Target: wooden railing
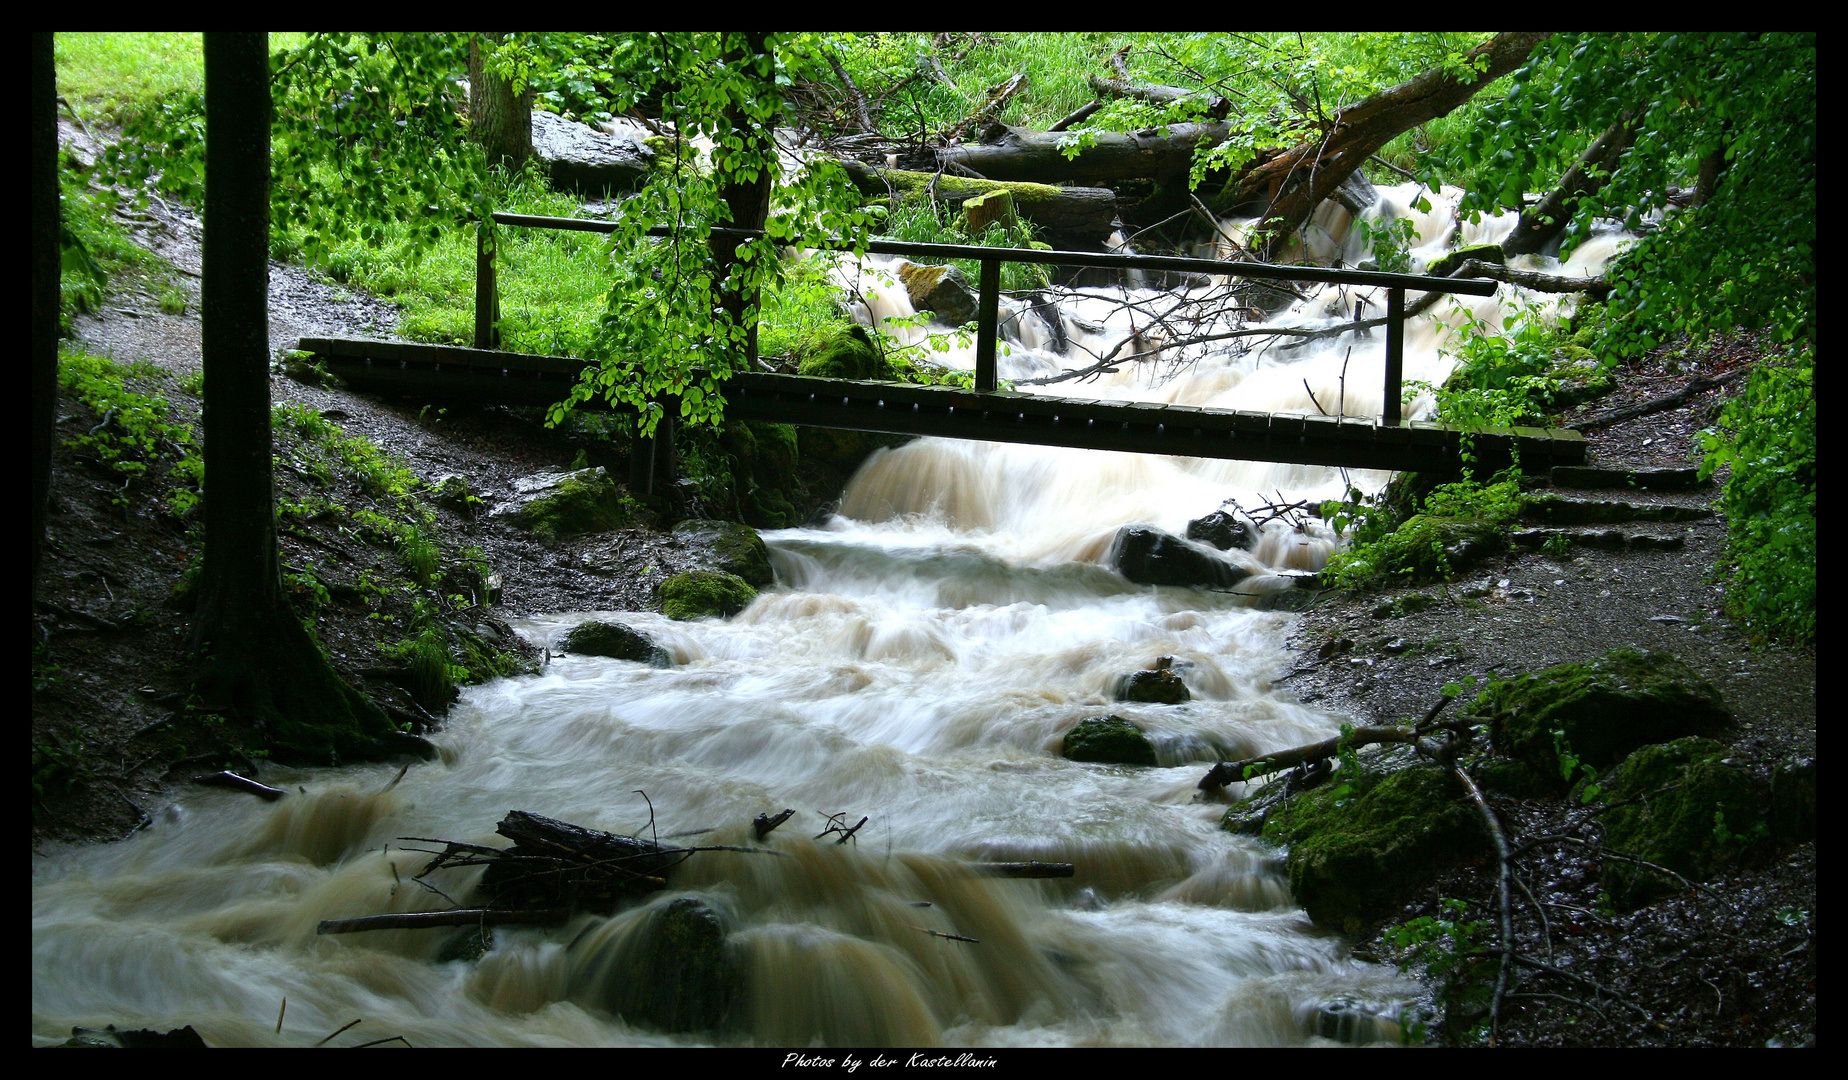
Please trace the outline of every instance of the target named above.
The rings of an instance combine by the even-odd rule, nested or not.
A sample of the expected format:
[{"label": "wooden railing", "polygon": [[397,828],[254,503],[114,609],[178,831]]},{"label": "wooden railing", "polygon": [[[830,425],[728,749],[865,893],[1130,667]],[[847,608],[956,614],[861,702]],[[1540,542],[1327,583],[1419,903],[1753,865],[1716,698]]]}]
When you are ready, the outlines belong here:
[{"label": "wooden railing", "polygon": [[[975,260],[980,263],[976,349],[975,390],[994,391],[998,385],[996,362],[1000,265],[1009,262],[1089,268],[1235,276],[1249,278],[1382,287],[1387,290],[1386,348],[1382,423],[1400,424],[1406,291],[1484,296],[1493,295],[1499,283],[1485,279],[1458,279],[1380,272],[1147,255],[1061,251],[873,240],[865,248],[871,253],[944,260]],[[478,349],[498,349],[499,300],[495,263],[485,229],[478,236],[475,345]],[[491,216],[497,225],[605,233],[615,232],[617,224],[601,220],[495,213]],[[759,231],[716,228],[712,231],[748,236],[762,235]],[[810,245],[844,251],[845,245]]]}]

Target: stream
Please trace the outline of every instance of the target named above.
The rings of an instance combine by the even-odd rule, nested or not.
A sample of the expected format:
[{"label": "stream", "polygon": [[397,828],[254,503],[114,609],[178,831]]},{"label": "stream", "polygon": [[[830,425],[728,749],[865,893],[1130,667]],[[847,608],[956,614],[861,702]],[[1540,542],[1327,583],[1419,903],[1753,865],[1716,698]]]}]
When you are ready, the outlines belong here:
[{"label": "stream", "polygon": [[[1254,551],[1214,552],[1252,572],[1233,592],[1135,586],[1106,565],[1118,529],[1142,522],[1182,535],[1189,520],[1220,510],[1378,490],[1387,474],[921,438],[868,459],[825,527],[766,532],[778,581],[736,618],[677,623],[655,613],[564,612],[515,623],[533,641],[548,641],[587,617],[617,618],[655,639],[674,659],[669,669],[593,657],[556,656],[542,674],[469,688],[434,738],[442,755],[389,788],[396,766],[267,770],[261,779],[293,792],[273,805],[223,789],[180,788],[151,827],[127,840],[33,860],[33,1039],[42,1046],[68,1037],[72,1027],[195,1028],[212,1045],[311,1045],[358,1017],[337,1045],[401,1036],[413,1045],[1260,1046],[1398,1042],[1398,1014],[1420,989],[1393,969],[1355,960],[1293,904],[1278,851],[1218,829],[1224,803],[1201,800],[1195,786],[1209,763],[1327,738],[1346,718],[1302,705],[1271,681],[1289,666],[1283,645],[1292,617],[1263,603],[1293,583],[1276,570],[1320,568],[1339,540],[1317,522],[1270,521]],[[417,884],[430,837],[504,846],[493,825],[512,809],[677,843],[763,847],[774,853],[700,851],[644,906],[555,928],[497,927],[492,950],[475,962],[436,960],[453,929],[316,936],[320,920],[466,906],[475,870],[444,870]],[[1376,332],[1300,346],[1238,338],[1169,352],[1045,392],[1238,409],[1379,415],[1383,340]],[[669,1035],[610,1012],[603,981],[664,904],[696,896],[721,918],[742,985],[728,1026]],[[1058,327],[1014,300],[1003,317],[1002,379],[1027,380],[1086,366],[1157,313],[1224,287],[1204,281],[1189,291],[1058,290]],[[1504,285],[1499,298],[1445,302],[1407,328],[1405,379],[1441,383],[1453,362],[1438,349],[1464,317],[1499,329],[1508,298],[1557,303]],[[1063,734],[1081,719],[1112,713],[1143,727],[1157,750],[1153,768],[1074,763],[1059,756]],[[1384,189],[1370,213],[1412,220],[1414,270],[1453,246],[1452,192],[1418,214],[1409,189]],[[885,261],[840,267],[868,321],[912,314]],[[1169,656],[1192,696],[1179,706],[1116,702],[1116,681]],[[1293,303],[1275,323],[1311,327],[1350,319],[1365,290],[1328,288]],[[1319,215],[1308,254],[1325,263],[1363,259],[1343,213]],[[1012,880],[973,875],[967,861],[1073,862],[1072,879]],[[1616,245],[1594,239],[1566,264],[1533,256],[1532,269],[1595,272]],[[794,819],[757,845],[750,821],[788,808]],[[1458,243],[1495,242],[1513,220],[1466,227]],[[932,356],[939,365],[973,368],[970,343]],[[1223,312],[1192,324],[1200,337],[1237,325]],[[833,822],[867,821],[846,844],[824,834]]]}]

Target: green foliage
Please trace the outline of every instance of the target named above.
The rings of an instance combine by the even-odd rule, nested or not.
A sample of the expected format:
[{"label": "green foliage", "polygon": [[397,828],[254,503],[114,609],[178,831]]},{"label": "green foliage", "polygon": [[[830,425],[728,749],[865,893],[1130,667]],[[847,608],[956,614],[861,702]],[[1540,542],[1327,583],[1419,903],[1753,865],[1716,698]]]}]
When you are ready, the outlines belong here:
[{"label": "green foliage", "polygon": [[1728,524],[1727,558],[1733,571],[1727,604],[1753,635],[1802,643],[1814,641],[1816,630],[1816,578],[1818,558],[1816,409],[1813,354],[1806,349],[1780,362],[1770,363],[1753,372],[1742,393],[1724,406],[1717,426],[1702,433],[1703,459],[1700,476],[1707,479],[1722,463],[1732,466],[1721,500]]},{"label": "green foliage", "polygon": [[1564,243],[1569,247],[1589,236],[1593,219],[1600,214],[1624,215],[1628,228],[1639,229],[1673,183],[1691,187],[1702,158],[1725,162],[1711,198],[1704,205],[1672,212],[1606,272],[1615,287],[1608,304],[1623,316],[1605,324],[1602,345],[1618,352],[1642,351],[1681,333],[1699,335],[1767,325],[1783,339],[1812,339],[1815,331],[1816,39],[1814,32],[1585,32],[1552,36],[1508,80],[1512,87],[1447,159],[1450,165],[1477,168],[1482,179],[1463,206],[1466,211],[1520,206],[1523,193],[1552,183],[1600,133],[1622,122],[1634,125],[1637,139],[1595,197],[1576,200]]},{"label": "green foliage", "polygon": [[80,737],[53,730],[48,733],[49,741],[32,746],[32,792],[35,805],[47,794],[61,793],[83,784],[95,777],[86,760],[87,746]]},{"label": "green foliage", "polygon": [[1354,491],[1347,503],[1324,504],[1323,512],[1338,528],[1353,527],[1348,544],[1332,556],[1325,571],[1326,580],[1340,589],[1451,580],[1467,555],[1498,543],[1504,530],[1518,518],[1527,502],[1515,477],[1487,484],[1467,481],[1437,486],[1424,498],[1423,510],[1393,527],[1391,515],[1381,507],[1361,502]]},{"label": "green foliage", "polygon": [[[171,407],[165,397],[130,388],[129,382],[158,376],[158,370],[149,365],[123,366],[78,351],[60,350],[59,377],[62,387],[85,404],[101,421],[67,441],[121,478],[123,488],[113,501],[124,508],[132,503],[132,482],[148,474],[151,463],[178,471],[182,480],[202,479],[201,463],[192,426],[171,420]],[[198,498],[192,491],[190,499],[176,499],[172,508],[183,515]]]},{"label": "green foliage", "polygon": [[[721,382],[741,366],[765,289],[781,279],[778,246],[826,237],[852,242],[864,238],[874,215],[859,207],[860,196],[838,164],[821,160],[786,176],[769,136],[781,110],[782,88],[791,80],[827,70],[822,40],[814,34],[770,35],[762,53],[753,53],[749,36],[732,33],[620,35],[614,60],[629,79],[620,102],[625,108],[649,94],[657,94],[682,137],[712,140],[711,169],[691,168],[676,155],[673,167],[655,171],[638,195],[627,202],[612,239],[615,285],[591,354],[605,362],[588,372],[567,401],[553,407],[548,420],[557,424],[572,405],[596,398],[640,410],[639,432],[649,434],[660,418],[662,396],[678,397],[680,414],[694,423],[716,424],[722,412]],[[733,220],[727,185],[753,185],[767,177],[772,187],[764,236],[745,239],[724,267],[714,253],[712,228]],[[671,229],[662,239],[646,235],[657,225]],[[725,305],[730,299],[742,307],[736,321]]]},{"label": "green foliage", "polygon": [[[1479,977],[1487,965],[1481,941],[1485,925],[1481,920],[1465,919],[1470,904],[1457,898],[1439,899],[1440,914],[1413,919],[1384,931],[1383,940],[1391,947],[1406,951],[1399,965],[1402,971],[1420,970],[1426,980],[1437,986],[1447,1011],[1461,1012],[1486,1005],[1491,992],[1485,979]],[[1414,1023],[1406,1028],[1408,1042],[1422,1042],[1423,1025]]]},{"label": "green foliage", "polygon": [[1598,781],[1599,773],[1595,767],[1581,760],[1572,750],[1563,729],[1553,729],[1551,733],[1555,752],[1557,756],[1561,778],[1569,784],[1584,783],[1580,793],[1580,803],[1588,805],[1598,800],[1603,790]]}]

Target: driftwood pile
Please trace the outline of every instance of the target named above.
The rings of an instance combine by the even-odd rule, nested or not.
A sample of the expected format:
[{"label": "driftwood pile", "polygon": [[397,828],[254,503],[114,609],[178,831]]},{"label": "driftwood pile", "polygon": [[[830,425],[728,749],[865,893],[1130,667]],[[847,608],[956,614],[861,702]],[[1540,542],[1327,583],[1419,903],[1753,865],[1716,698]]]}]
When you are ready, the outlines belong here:
[{"label": "driftwood pile", "polygon": [[[390,914],[320,922],[317,933],[332,934],[373,930],[514,924],[557,925],[579,912],[606,914],[666,887],[673,869],[698,852],[720,850],[779,855],[770,849],[718,845],[681,847],[587,828],[524,811],[510,811],[496,826],[497,833],[515,842],[505,849],[456,841],[411,837],[399,839],[444,845],[412,880],[420,881],[438,869],[486,866],[478,890],[484,905],[447,911]],[[970,864],[971,871],[987,875],[1021,878],[1071,877],[1073,864],[1034,862]],[[794,812],[786,811],[773,818],[760,814],[753,830],[759,841]],[[823,832],[845,843],[866,821],[849,828],[840,823]]]}]

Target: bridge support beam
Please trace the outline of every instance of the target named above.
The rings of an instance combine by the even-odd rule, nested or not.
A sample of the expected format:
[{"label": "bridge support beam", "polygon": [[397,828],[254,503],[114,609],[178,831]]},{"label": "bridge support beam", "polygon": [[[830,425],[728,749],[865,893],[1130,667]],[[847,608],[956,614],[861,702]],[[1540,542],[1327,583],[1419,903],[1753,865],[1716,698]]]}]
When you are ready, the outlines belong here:
[{"label": "bridge support beam", "polygon": [[998,385],[997,365],[998,309],[1000,266],[999,260],[984,258],[980,264],[977,344],[975,374],[975,389],[979,391],[994,391]]},{"label": "bridge support beam", "polygon": [[1405,289],[1391,287],[1388,291],[1388,308],[1386,330],[1384,392],[1382,420],[1385,425],[1396,426],[1401,423],[1401,399],[1403,378],[1404,344]]}]

